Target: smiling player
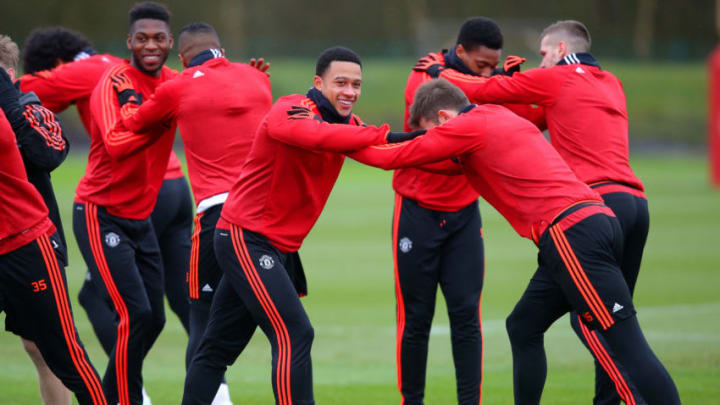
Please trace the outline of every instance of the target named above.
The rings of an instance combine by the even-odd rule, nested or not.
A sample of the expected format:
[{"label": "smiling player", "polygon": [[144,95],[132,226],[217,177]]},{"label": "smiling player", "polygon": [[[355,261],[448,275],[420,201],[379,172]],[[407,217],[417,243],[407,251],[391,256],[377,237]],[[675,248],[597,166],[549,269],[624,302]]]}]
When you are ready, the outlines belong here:
[{"label": "smiling player", "polygon": [[74,233],[97,290],[112,304],[117,315],[117,337],[103,381],[104,389],[110,402],[125,405],[142,403],[142,361],[159,334],[165,322],[161,257],[150,218],[167,166],[175,131],[175,126],[159,124],[151,130],[163,133],[161,141],[144,151],[120,160],[112,155],[117,148],[122,148],[128,139],[116,136],[111,129],[132,104],[138,104],[149,97],[157,86],[178,74],[163,65],[173,44],[169,24],[169,11],[158,3],[147,2],[135,5],[130,12],[130,29],[126,44],[131,53],[131,59],[108,70],[93,92],[90,100],[92,116],[91,143],[87,169],[77,188],[73,216]]}]

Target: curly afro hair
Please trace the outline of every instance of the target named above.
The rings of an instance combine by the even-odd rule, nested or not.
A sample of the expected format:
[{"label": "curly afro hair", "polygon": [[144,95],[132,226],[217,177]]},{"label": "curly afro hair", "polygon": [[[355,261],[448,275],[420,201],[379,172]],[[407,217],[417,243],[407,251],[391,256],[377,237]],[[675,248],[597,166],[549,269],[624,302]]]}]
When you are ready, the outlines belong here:
[{"label": "curly afro hair", "polygon": [[32,31],[27,38],[23,46],[22,53],[22,59],[23,69],[25,73],[34,73],[38,71],[52,69],[61,62],[68,62],[73,61],[76,55],[82,51],[91,47],[91,43],[84,35],[69,29],[62,27],[51,27],[47,28],[39,28]]}]

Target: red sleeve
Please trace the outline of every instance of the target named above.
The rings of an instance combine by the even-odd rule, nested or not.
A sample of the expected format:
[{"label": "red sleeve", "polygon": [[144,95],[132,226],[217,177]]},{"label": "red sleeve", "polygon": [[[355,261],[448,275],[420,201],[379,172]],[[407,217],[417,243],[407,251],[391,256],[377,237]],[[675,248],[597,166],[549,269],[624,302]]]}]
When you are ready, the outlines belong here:
[{"label": "red sleeve", "polygon": [[428,172],[447,175],[451,176],[454,175],[462,175],[463,173],[462,166],[458,163],[451,159],[446,159],[438,162],[423,165],[417,168]]},{"label": "red sleeve", "polygon": [[111,78],[115,74],[121,74],[126,69],[123,65],[112,69],[102,78],[95,91],[99,92],[98,97],[92,106],[93,116],[102,136],[106,151],[113,158],[118,159],[131,154],[138,150],[148,146],[154,142],[163,132],[158,131],[142,134],[132,132],[123,125],[122,119],[129,117],[139,106],[130,103],[126,104],[121,108]]},{"label": "red sleeve", "polygon": [[307,149],[335,152],[348,152],[356,150],[372,145],[386,144],[386,136],[389,131],[389,127],[386,123],[380,127],[347,125],[343,124],[332,124],[314,119],[289,119],[287,112],[295,104],[289,101],[276,103],[268,114],[267,121],[267,132],[270,137],[287,144]]},{"label": "red sleeve", "polygon": [[162,84],[158,87],[153,95],[138,108],[133,110],[128,111],[133,113],[123,117],[123,124],[125,128],[133,132],[138,133],[147,131],[158,124],[168,122],[174,118],[178,103],[181,88],[180,81],[183,80],[179,77]]},{"label": "red sleeve", "polygon": [[[90,96],[96,83],[97,78],[103,72],[95,72],[88,69],[88,64],[73,62],[75,63],[62,64],[53,69],[24,75],[19,78],[21,91],[26,92],[33,91],[45,107],[56,113],[60,112],[69,106],[72,101]],[[97,69],[105,69],[102,65]]]},{"label": "red sleeve", "polygon": [[440,126],[430,129],[426,134],[409,141],[401,143],[371,146],[347,155],[362,163],[387,170],[419,166],[452,158],[481,148],[484,144],[484,119],[482,115],[469,114],[457,117]]},{"label": "red sleeve", "polygon": [[[558,92],[564,81],[564,77],[556,68],[536,68],[523,72],[514,73],[512,77],[498,75],[488,79],[484,82],[468,82],[465,74],[463,90],[473,102],[484,103],[510,103],[533,104],[546,106],[554,103]],[[455,84],[463,81],[453,76],[448,76],[448,80]]]}]

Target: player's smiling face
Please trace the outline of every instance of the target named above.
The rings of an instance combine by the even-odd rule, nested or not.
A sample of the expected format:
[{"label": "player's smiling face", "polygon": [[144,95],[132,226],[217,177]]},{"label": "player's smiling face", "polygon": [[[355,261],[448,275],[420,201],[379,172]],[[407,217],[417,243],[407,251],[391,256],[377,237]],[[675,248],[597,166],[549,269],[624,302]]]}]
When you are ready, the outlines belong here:
[{"label": "player's smiling face", "polygon": [[150,75],[158,76],[168,56],[169,51],[172,47],[173,43],[173,39],[169,31],[168,25],[163,20],[149,19],[139,19],[132,25],[127,40],[127,47],[132,52],[131,65],[140,70]]},{"label": "player's smiling face", "polygon": [[360,65],[354,62],[342,61],[332,61],[322,77],[315,76],[314,81],[314,85],[333,106],[340,115],[346,117],[350,115],[353,107],[361,93],[362,75],[362,70]]}]

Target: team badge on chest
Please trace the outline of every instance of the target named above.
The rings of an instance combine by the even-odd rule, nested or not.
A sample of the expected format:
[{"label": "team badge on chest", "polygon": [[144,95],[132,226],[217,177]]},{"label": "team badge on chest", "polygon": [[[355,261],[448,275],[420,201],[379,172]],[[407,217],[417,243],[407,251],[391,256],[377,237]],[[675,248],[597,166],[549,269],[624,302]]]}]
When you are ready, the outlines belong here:
[{"label": "team badge on chest", "polygon": [[259,265],[264,269],[268,270],[274,267],[274,260],[271,256],[267,255],[262,255],[259,259]]}]

